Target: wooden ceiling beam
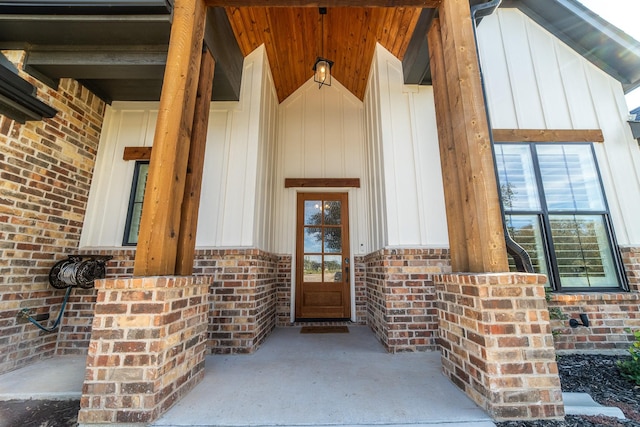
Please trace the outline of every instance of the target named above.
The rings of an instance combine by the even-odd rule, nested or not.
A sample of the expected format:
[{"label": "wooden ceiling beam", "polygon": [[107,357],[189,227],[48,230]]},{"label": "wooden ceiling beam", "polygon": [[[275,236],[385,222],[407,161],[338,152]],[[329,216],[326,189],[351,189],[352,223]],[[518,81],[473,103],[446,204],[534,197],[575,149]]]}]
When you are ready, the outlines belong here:
[{"label": "wooden ceiling beam", "polygon": [[437,8],[440,4],[442,0],[323,0],[319,1],[315,0],[206,0],[207,6],[214,7],[326,7],[330,8],[341,7],[388,7],[392,8],[403,7],[432,8]]}]

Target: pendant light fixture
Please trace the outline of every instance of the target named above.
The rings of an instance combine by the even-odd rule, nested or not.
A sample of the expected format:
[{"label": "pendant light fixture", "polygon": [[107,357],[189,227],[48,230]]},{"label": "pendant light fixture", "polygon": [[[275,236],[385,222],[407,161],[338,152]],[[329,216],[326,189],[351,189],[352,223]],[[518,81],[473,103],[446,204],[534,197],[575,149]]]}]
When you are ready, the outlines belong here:
[{"label": "pendant light fixture", "polygon": [[[320,88],[324,85],[331,86],[331,69],[334,63],[334,62],[327,59],[321,56],[318,56],[313,66],[314,74],[314,82],[318,83]],[[327,7],[320,7],[319,12],[321,16],[321,46],[320,55],[323,55],[324,45],[324,16],[327,12]]]}]

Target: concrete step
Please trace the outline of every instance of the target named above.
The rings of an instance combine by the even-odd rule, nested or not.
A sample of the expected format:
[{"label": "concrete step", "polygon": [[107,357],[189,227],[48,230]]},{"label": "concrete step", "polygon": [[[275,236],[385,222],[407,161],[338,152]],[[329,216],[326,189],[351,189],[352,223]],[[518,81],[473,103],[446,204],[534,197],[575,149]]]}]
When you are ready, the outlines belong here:
[{"label": "concrete step", "polygon": [[607,407],[599,404],[593,400],[589,394],[585,393],[578,393],[562,392],[565,409],[565,413],[568,415],[589,415],[593,416],[598,415],[602,415],[622,419],[626,419],[623,413],[618,407]]}]

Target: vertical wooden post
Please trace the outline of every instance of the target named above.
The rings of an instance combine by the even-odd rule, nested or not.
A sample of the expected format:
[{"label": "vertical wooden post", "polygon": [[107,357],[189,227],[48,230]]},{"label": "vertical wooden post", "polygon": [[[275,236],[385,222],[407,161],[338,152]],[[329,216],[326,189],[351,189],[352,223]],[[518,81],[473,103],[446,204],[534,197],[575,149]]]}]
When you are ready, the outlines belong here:
[{"label": "vertical wooden post", "polygon": [[192,129],[188,162],[184,196],[183,200],[177,253],[176,270],[176,275],[192,275],[194,258],[199,207],[200,201],[208,123],[215,65],[215,60],[207,48],[202,56],[196,103]]},{"label": "vertical wooden post", "polygon": [[175,0],[169,47],[158,116],[143,208],[134,268],[134,276],[171,275],[175,274],[176,258],[181,212],[190,142],[203,41],[206,6],[203,0]]},{"label": "vertical wooden post", "polygon": [[429,30],[428,37],[431,71],[433,84],[442,172],[443,176],[444,189],[452,272],[469,272],[469,260],[468,256],[464,217],[465,213],[462,201],[456,162],[456,147],[453,139],[452,120],[449,101],[447,75],[445,68],[440,24],[439,19],[435,18]]},{"label": "vertical wooden post", "polygon": [[493,157],[481,83],[469,0],[443,0],[439,8],[439,12],[448,95],[451,114],[451,122],[460,190],[462,198],[464,225],[470,272],[508,272],[507,255],[497,188]]}]

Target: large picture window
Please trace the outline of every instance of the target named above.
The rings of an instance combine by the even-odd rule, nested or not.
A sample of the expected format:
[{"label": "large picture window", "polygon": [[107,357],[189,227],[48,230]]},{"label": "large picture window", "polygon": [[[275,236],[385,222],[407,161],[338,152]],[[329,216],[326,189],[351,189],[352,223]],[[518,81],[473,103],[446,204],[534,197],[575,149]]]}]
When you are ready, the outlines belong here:
[{"label": "large picture window", "polygon": [[[568,144],[548,143],[512,144],[496,144],[496,163],[506,224],[512,238],[527,250],[531,258],[535,271],[547,275],[551,287],[557,290],[592,290],[622,288],[624,283],[620,266],[619,257],[613,236],[608,209],[597,168],[592,144]],[[510,259],[510,266],[514,271],[515,263]]]},{"label": "large picture window", "polygon": [[123,245],[128,246],[133,246],[137,244],[143,203],[147,179],[149,165],[149,161],[136,161],[131,193],[130,196],[124,235],[123,241]]}]

